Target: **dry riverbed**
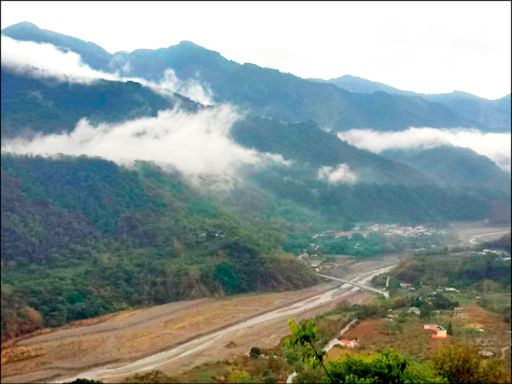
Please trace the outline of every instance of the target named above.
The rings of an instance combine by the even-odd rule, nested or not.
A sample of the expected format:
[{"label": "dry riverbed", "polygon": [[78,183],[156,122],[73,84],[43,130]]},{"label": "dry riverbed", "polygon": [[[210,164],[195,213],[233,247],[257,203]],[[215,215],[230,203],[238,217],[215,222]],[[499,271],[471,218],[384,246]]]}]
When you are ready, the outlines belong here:
[{"label": "dry riverbed", "polygon": [[[106,316],[105,320],[89,325],[68,326],[22,340],[13,347],[3,350],[2,382],[56,381],[71,380],[76,377],[96,378],[105,381],[118,381],[127,375],[152,369],[157,369],[167,372],[183,371],[205,362],[228,358],[248,351],[251,346],[256,345],[263,347],[272,346],[288,333],[287,322],[289,318],[299,319],[313,316],[343,301],[360,302],[370,299],[370,294],[354,290],[347,286],[341,289],[332,289],[339,286],[333,283],[320,285],[299,291],[241,295],[217,299],[212,298],[178,302],[148,308],[129,310]],[[362,264],[354,264],[349,271],[350,278],[357,278],[361,283],[374,273],[367,273],[397,263],[395,258],[384,258]]]}]

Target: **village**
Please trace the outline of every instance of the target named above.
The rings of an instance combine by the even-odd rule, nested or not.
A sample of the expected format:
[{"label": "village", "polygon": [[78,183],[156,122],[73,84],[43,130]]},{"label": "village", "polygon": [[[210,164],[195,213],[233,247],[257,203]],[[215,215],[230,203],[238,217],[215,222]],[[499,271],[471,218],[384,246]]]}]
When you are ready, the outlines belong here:
[{"label": "village", "polygon": [[422,235],[425,236],[430,236],[434,233],[434,229],[422,225],[414,226],[402,226],[395,224],[381,224],[377,223],[366,226],[355,226],[350,230],[346,231],[328,230],[314,235],[313,238],[330,237],[338,238],[343,237],[350,237],[355,234],[359,234],[364,237],[366,237],[371,233],[379,233],[388,236],[401,236],[410,237]]},{"label": "village", "polygon": [[[502,356],[509,347],[508,343],[497,335],[504,332],[503,319],[479,306],[486,295],[475,289],[459,288],[449,285],[432,286],[412,283],[408,281],[392,278],[390,283],[390,275],[382,275],[375,278],[372,285],[391,296],[391,300],[378,300],[388,311],[379,319],[354,319],[340,331],[338,335],[327,343],[324,348],[326,352],[339,356],[341,350],[354,349],[365,351],[376,347],[375,339],[380,340],[387,346],[398,345],[402,348],[407,344],[407,338],[413,338],[420,345],[427,345],[427,350],[434,348],[435,344],[452,337],[473,342],[478,348],[479,355],[483,357]],[[327,262],[319,257],[313,257],[304,253],[303,257],[317,273],[324,273],[332,275],[341,274],[351,262],[350,258]],[[510,262],[510,254],[505,251],[485,249],[468,253],[469,258],[484,255],[498,262]],[[372,337],[366,337],[368,324],[373,324]],[[503,299],[510,301],[510,294],[501,295]],[[408,302],[412,304],[403,306],[400,302]],[[416,354],[423,355],[423,353],[416,349]],[[414,345],[405,348],[415,350]]]},{"label": "village", "polygon": [[[412,306],[394,309],[390,308],[384,317],[378,318],[355,319],[340,331],[339,335],[331,340],[324,348],[330,358],[335,359],[346,354],[351,349],[365,354],[378,351],[389,347],[405,351],[410,355],[423,358],[433,351],[439,343],[443,344],[445,339],[454,338],[460,341],[470,342],[477,347],[479,355],[484,358],[496,357],[501,358],[506,358],[506,353],[510,348],[510,333],[509,326],[496,314],[482,308],[476,304],[479,297],[474,291],[471,298],[467,292],[463,293],[451,287],[447,287],[442,291],[453,299],[457,298],[461,302],[455,301],[452,308],[431,310],[428,314],[423,312],[420,306]],[[402,283],[402,291],[409,290],[407,283]],[[432,291],[431,296],[437,294]]]}]

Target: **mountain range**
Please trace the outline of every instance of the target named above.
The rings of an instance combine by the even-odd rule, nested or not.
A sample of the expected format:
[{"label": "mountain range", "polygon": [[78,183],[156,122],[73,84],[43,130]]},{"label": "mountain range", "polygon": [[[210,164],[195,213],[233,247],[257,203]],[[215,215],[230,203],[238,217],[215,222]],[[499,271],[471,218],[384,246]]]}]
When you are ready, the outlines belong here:
[{"label": "mountain range", "polygon": [[[2,34],[16,40],[52,44],[60,50],[75,52],[91,68],[120,78],[80,82],[17,71],[1,64],[1,136],[5,143],[51,136],[68,138],[83,117],[93,125],[117,123],[118,133],[129,129],[123,123],[150,116],[147,130],[134,133],[143,147],[143,137],[163,133],[152,126],[165,111],[173,108],[186,117],[220,109],[219,104],[228,103],[239,111],[239,117],[217,143],[228,141],[244,154],[273,161],[243,168],[237,175],[242,179],[222,192],[210,189],[207,182],[194,183],[177,169],[161,168],[157,162],[135,161],[128,166],[97,157],[52,155],[47,157],[2,152],[2,339],[14,337],[44,325],[55,326],[132,306],[160,303],[172,300],[255,291],[300,288],[317,282],[315,276],[293,257],[283,253],[290,234],[379,222],[410,224],[489,219],[494,222],[510,222],[497,212],[510,212],[510,174],[474,151],[452,146],[374,153],[341,140],[336,133],[354,128],[393,131],[414,127],[472,128],[487,132],[510,132],[510,95],[494,102],[463,93],[444,95],[422,95],[351,77],[322,81],[302,78],[273,69],[230,61],[218,53],[186,41],[167,48],[110,53],[93,43],[39,28],[32,23],[21,23],[2,29]],[[148,84],[161,82],[170,68],[180,82],[204,87],[213,103],[201,103],[179,89],[163,92]],[[118,136],[108,147],[112,152],[121,147],[126,136]],[[38,322],[27,315],[27,307],[36,310],[43,319]],[[181,133],[199,132],[193,127],[184,127]]]},{"label": "mountain range", "polygon": [[421,127],[460,128],[477,128],[484,131],[508,132],[510,128],[510,95],[494,101],[459,92],[443,95],[425,95],[402,91],[389,86],[350,76],[346,76],[325,82],[311,81],[273,69],[260,67],[253,64],[242,64],[226,59],[217,52],[209,50],[187,41],[183,41],[177,45],[154,50],[140,49],[130,52],[109,53],[96,44],[42,29],[31,23],[19,23],[3,29],[2,34],[18,40],[50,43],[62,49],[78,53],[84,62],[95,69],[108,72],[120,72],[126,76],[135,76],[154,81],[161,80],[166,69],[172,68],[180,80],[197,80],[211,87],[216,102],[229,102],[250,109],[258,114],[288,121],[313,119],[324,128],[337,131],[352,128],[367,128],[379,130],[398,130],[412,126]]},{"label": "mountain range", "polygon": [[499,132],[509,132],[511,124],[511,98],[510,94],[495,100],[490,100],[460,91],[444,94],[424,94],[401,90],[382,83],[374,82],[358,77],[347,75],[341,77],[322,82],[332,83],[341,88],[354,93],[372,94],[378,92],[384,92],[390,94],[421,97],[431,102],[443,104],[447,106],[459,115],[464,116],[472,121],[479,123],[481,127],[487,127],[488,130]]},{"label": "mountain range", "polygon": [[[20,23],[4,29],[1,33],[14,39],[51,44],[61,50],[75,52],[92,68],[108,73],[121,73],[135,81],[99,80],[85,84],[29,75],[2,66],[2,137],[12,138],[27,134],[72,132],[80,118],[87,118],[92,124],[125,122],[136,118],[155,116],[161,111],[175,107],[190,113],[214,107],[202,105],[175,92],[162,93],[137,82],[137,78],[156,83],[162,80],[166,70],[172,69],[180,82],[195,81],[211,91],[214,103],[228,102],[245,112],[231,129],[230,135],[239,145],[265,153],[277,154],[292,162],[285,172],[298,172],[307,190],[315,190],[320,169],[345,164],[357,177],[358,183],[371,189],[376,185],[399,186],[406,189],[429,185],[441,189],[469,186],[491,192],[510,193],[510,175],[497,167],[494,163],[470,150],[451,146],[426,150],[389,151],[383,154],[376,154],[355,147],[339,139],[335,133],[343,129],[362,127],[386,131],[418,126],[441,127],[477,127],[488,131],[510,129],[510,122],[507,126],[485,125],[486,116],[510,116],[510,97],[492,101],[461,93],[442,95],[421,95],[355,77],[347,76],[327,81],[307,80],[273,69],[259,67],[253,64],[239,64],[224,58],[219,54],[186,41],[174,46],[153,50],[144,49],[111,54],[96,44],[42,29],[30,23]],[[329,190],[354,190],[353,186],[341,184],[329,185]],[[271,172],[284,172],[279,166]],[[478,114],[475,105],[485,112]],[[503,114],[489,112],[493,108]],[[310,196],[309,205],[316,200]]]}]

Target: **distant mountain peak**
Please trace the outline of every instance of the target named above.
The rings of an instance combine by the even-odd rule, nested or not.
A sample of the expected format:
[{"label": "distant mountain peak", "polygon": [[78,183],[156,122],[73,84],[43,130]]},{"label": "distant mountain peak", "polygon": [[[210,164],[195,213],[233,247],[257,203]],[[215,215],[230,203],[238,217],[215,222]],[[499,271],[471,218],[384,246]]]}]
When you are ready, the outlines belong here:
[{"label": "distant mountain peak", "polygon": [[25,21],[24,21],[9,26],[3,29],[3,31],[13,30],[26,29],[39,30],[40,28],[35,24],[31,22]]},{"label": "distant mountain peak", "polygon": [[446,95],[465,97],[476,99],[485,99],[481,97],[480,97],[464,91],[458,90],[454,90],[450,93]]},{"label": "distant mountain peak", "polygon": [[58,47],[70,50],[80,55],[85,63],[95,69],[106,69],[111,58],[111,54],[97,44],[74,37],[40,28],[36,25],[27,21],[8,26],[2,30],[2,34],[19,41],[30,41],[38,43],[48,43]]},{"label": "distant mountain peak", "polygon": [[335,78],[330,79],[329,81],[331,81],[339,79],[355,79],[368,81],[370,81],[361,77],[348,74],[345,74],[345,75]]},{"label": "distant mountain peak", "polygon": [[415,95],[415,93],[410,91],[405,91],[388,85],[383,83],[373,81],[360,77],[348,74],[347,74],[340,77],[327,80],[327,82],[331,83],[337,86],[350,92],[357,93],[369,94],[381,91],[391,94],[406,95]]},{"label": "distant mountain peak", "polygon": [[205,49],[204,48],[198,45],[191,41],[187,40],[181,40],[178,45],[185,46],[189,46],[201,48]]}]

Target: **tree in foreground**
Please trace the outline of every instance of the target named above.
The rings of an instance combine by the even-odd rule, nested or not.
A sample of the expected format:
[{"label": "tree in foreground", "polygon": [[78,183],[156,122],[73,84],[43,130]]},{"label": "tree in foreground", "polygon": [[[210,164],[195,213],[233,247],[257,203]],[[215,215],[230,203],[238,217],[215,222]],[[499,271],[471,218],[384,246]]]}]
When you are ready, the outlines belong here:
[{"label": "tree in foreground", "polygon": [[434,366],[438,374],[446,378],[450,384],[486,384],[511,383],[511,375],[497,359],[484,360],[478,355],[478,351],[472,346],[457,343],[457,344],[448,345],[436,353],[433,357]]},{"label": "tree in foreground", "polygon": [[448,383],[445,378],[434,375],[431,369],[426,365],[410,361],[393,350],[387,350],[373,357],[351,356],[342,360],[328,362],[324,361],[326,355],[324,351],[318,352],[320,348],[317,344],[315,323],[308,321],[304,321],[298,324],[290,320],[289,324],[292,335],[286,340],[287,346],[298,348],[305,366],[304,372],[296,377],[296,382],[317,382],[347,384],[373,384],[382,383],[399,384]]},{"label": "tree in foreground", "polygon": [[305,364],[309,365],[313,368],[322,367],[327,377],[329,378],[330,382],[334,382],[327,369],[324,363],[325,352],[323,350],[317,351],[318,348],[314,345],[316,341],[317,331],[316,326],[311,320],[304,321],[298,324],[291,319],[288,324],[292,334],[290,338],[286,341],[288,346],[297,347],[301,347],[302,360]]},{"label": "tree in foreground", "polygon": [[251,376],[247,371],[239,369],[235,369],[230,372],[230,373],[227,378],[227,382],[230,383],[252,383],[253,381]]}]

